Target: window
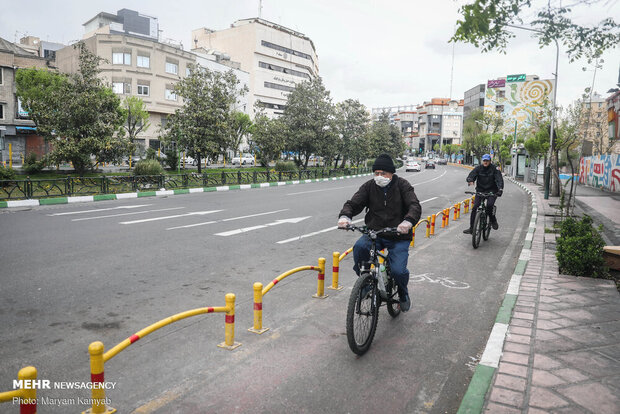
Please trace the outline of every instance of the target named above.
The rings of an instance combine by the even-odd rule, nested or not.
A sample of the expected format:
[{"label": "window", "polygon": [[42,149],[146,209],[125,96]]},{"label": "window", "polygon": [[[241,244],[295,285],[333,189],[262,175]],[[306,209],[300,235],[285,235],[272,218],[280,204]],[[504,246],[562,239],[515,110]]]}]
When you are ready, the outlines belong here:
[{"label": "window", "polygon": [[119,94],[130,94],[131,92],[131,85],[130,83],[120,82],[113,82],[113,89],[114,93]]},{"label": "window", "polygon": [[3,68],[0,67],[0,85],[4,84],[3,83]]},{"label": "window", "polygon": [[178,63],[171,62],[167,61],[165,64],[165,70],[167,73],[176,74],[174,75],[178,74]]},{"label": "window", "polygon": [[148,56],[137,55],[137,66],[143,68],[150,68],[150,57]]},{"label": "window", "polygon": [[498,112],[504,112],[504,105],[498,105],[495,107],[495,111]]},{"label": "window", "polygon": [[186,76],[190,76],[191,74],[191,69],[188,67],[186,67]]},{"label": "window", "polygon": [[505,91],[503,90],[498,90],[497,93],[497,97],[500,98],[505,98]]},{"label": "window", "polygon": [[310,79],[310,75],[307,74],[303,72],[295,70],[282,67],[277,65],[265,63],[266,62],[259,62],[259,67],[271,70],[288,74],[295,76],[306,78],[306,79]]},{"label": "window", "polygon": [[273,83],[269,82],[264,82],[264,87],[281,90],[283,91],[290,92],[294,90],[296,88],[283,85]]},{"label": "window", "polygon": [[143,96],[149,96],[150,92],[150,86],[148,85],[144,85],[138,84],[137,87],[137,94]]},{"label": "window", "polygon": [[112,58],[112,63],[114,64],[131,65],[131,53],[123,52],[114,52]]},{"label": "window", "polygon": [[263,40],[262,42],[261,40],[261,45],[266,47],[280,51],[286,53],[300,57],[310,60],[312,60],[311,56],[305,53],[298,51],[285,47],[274,44]]},{"label": "window", "polygon": [[4,105],[2,104],[0,104],[0,119],[4,119]]},{"label": "window", "polygon": [[165,91],[165,99],[168,100],[176,101],[177,100],[177,96],[176,95],[172,89],[166,88]]}]

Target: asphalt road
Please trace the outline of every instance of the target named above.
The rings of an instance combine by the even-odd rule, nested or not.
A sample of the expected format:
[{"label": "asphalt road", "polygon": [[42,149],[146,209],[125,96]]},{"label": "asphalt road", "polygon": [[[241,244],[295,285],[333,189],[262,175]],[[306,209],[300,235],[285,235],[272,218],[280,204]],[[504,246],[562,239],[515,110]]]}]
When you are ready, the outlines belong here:
[{"label": "asphalt road", "polygon": [[[341,206],[368,177],[270,188],[40,207],[0,212],[0,321],[3,327],[0,345],[0,391],[10,390],[19,368],[33,364],[39,371],[39,378],[54,381],[89,381],[88,344],[99,339],[108,349],[148,325],[179,312],[205,306],[224,306],[225,293],[236,293],[236,339],[242,346],[230,352],[215,346],[224,340],[224,315],[204,315],[177,322],[138,341],[106,363],[105,378],[116,387],[106,393],[119,412],[193,413],[244,412],[408,412],[455,413],[483,350],[519,254],[529,219],[528,200],[522,191],[507,181],[505,194],[497,203],[500,228],[475,251],[462,231],[468,224],[469,214],[441,230],[427,240],[421,227],[410,255],[412,310],[392,320],[383,307],[372,349],[359,359],[348,348],[345,332],[346,303],[355,278],[350,255],[341,263],[340,282],[346,289],[339,291],[326,290],[328,299],[314,299],[317,272],[301,272],[286,278],[264,297],[263,325],[271,329],[261,336],[246,332],[252,325],[252,284],[257,281],[266,284],[284,271],[299,266],[316,264],[319,257],[325,257],[330,270],[333,250],[342,252],[351,246],[359,235],[334,229]],[[399,174],[414,184],[425,217],[466,198],[465,169],[439,165],[436,170]],[[88,397],[90,393],[52,389],[40,391],[39,397]],[[88,407],[40,406],[40,412],[75,412]],[[326,271],[326,285],[331,283],[331,270]]]}]

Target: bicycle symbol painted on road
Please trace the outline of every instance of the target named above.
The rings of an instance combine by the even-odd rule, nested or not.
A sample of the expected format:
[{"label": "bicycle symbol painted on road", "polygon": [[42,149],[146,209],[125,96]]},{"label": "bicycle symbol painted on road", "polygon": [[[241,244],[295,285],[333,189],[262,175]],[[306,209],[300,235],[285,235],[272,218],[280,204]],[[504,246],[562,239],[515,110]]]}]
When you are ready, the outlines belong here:
[{"label": "bicycle symbol painted on road", "polygon": [[467,283],[460,281],[453,280],[446,277],[438,277],[434,279],[430,277],[433,273],[422,273],[424,274],[415,275],[411,276],[411,281],[416,282],[425,282],[436,283],[440,284],[445,287],[449,288],[460,289],[466,289],[471,286]]}]

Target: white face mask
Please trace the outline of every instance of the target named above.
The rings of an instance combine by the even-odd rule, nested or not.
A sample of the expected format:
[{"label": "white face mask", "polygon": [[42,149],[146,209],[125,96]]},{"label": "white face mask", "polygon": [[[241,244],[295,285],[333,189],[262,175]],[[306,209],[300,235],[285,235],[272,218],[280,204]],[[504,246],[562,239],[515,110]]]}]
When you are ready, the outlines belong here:
[{"label": "white face mask", "polygon": [[390,183],[391,179],[386,177],[380,176],[381,175],[377,176],[374,176],[374,180],[377,185],[383,188],[384,187],[385,187]]}]

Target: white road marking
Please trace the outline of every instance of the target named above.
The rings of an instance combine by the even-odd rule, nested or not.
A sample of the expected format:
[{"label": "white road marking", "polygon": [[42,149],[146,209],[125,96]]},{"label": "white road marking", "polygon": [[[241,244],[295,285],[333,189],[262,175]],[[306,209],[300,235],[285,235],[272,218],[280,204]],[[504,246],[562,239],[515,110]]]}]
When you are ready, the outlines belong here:
[{"label": "white road marking", "polygon": [[311,193],[327,191],[335,190],[340,189],[356,187],[359,187],[359,185],[353,185],[351,186],[346,186],[336,187],[324,189],[313,190],[298,192],[286,194],[287,196],[294,195],[304,194]]},{"label": "white road marking", "polygon": [[168,228],[165,230],[171,230],[184,228],[188,228],[211,224],[242,219],[260,216],[265,215],[272,214],[289,210],[288,208],[279,210],[268,212],[253,214],[249,215],[230,218],[212,221],[197,223],[193,224],[174,227]]},{"label": "white road marking", "polygon": [[297,223],[311,217],[310,215],[305,217],[301,217],[286,219],[277,220],[271,223],[249,227],[218,233],[214,234],[217,236],[223,236],[225,237],[247,232],[259,229],[282,224],[289,223]]},{"label": "white road marking", "polygon": [[105,218],[124,216],[131,215],[142,214],[154,212],[165,211],[176,210],[186,208],[184,207],[175,207],[173,208],[169,208],[149,210],[135,212],[125,213],[114,214],[99,216],[81,218],[75,219],[70,220],[72,221],[81,221],[98,219]]},{"label": "white road marking", "polygon": [[108,210],[127,209],[139,208],[149,206],[152,204],[147,204],[145,205],[140,205],[122,206],[107,208],[94,209],[68,212],[49,214],[47,215],[50,216],[59,216],[63,215],[82,214],[86,213],[106,211]]},{"label": "white road marking", "polygon": [[[279,244],[282,244],[300,240],[304,238],[310,237],[319,234],[323,233],[328,231],[338,229],[336,228],[338,227],[334,226],[325,229],[310,233],[298,236],[288,239],[276,242]],[[438,197],[434,197],[420,202],[420,204],[436,199]],[[363,221],[365,219],[362,219],[364,218],[353,221],[352,220],[352,224],[355,224]]]},{"label": "white road marking", "polygon": [[206,211],[192,212],[184,214],[169,216],[158,217],[139,220],[130,221],[124,222],[119,222],[119,224],[134,224],[153,221],[163,220],[175,218],[191,216],[198,215],[203,215],[215,213],[219,212],[224,210],[212,210],[210,211]]}]

